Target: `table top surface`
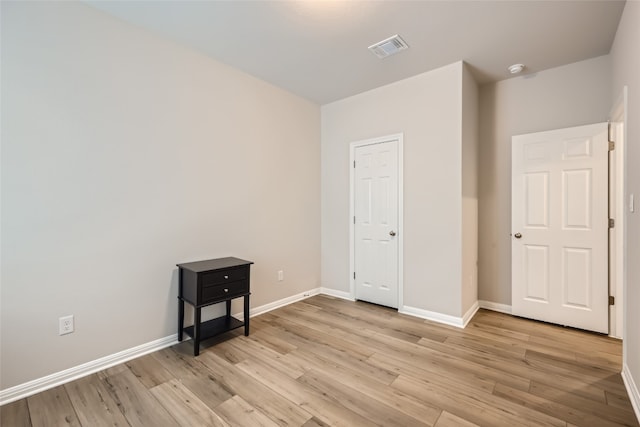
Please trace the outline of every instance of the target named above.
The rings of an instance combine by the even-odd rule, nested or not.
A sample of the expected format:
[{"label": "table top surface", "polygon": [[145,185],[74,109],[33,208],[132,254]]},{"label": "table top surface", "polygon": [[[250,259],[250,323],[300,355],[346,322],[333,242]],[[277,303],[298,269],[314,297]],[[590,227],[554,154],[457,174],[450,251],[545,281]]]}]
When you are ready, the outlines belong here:
[{"label": "table top surface", "polygon": [[198,273],[213,270],[235,267],[253,264],[253,262],[233,257],[225,257],[227,258],[222,258],[199,261],[177,264],[178,267],[184,269]]}]

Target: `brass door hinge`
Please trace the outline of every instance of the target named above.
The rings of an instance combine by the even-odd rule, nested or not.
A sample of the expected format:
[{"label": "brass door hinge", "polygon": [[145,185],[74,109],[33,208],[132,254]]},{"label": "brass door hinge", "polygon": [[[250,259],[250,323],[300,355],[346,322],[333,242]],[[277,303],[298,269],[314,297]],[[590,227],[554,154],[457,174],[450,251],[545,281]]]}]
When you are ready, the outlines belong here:
[{"label": "brass door hinge", "polygon": [[609,303],[610,307],[611,305],[615,305],[615,297],[613,296],[609,296]]}]

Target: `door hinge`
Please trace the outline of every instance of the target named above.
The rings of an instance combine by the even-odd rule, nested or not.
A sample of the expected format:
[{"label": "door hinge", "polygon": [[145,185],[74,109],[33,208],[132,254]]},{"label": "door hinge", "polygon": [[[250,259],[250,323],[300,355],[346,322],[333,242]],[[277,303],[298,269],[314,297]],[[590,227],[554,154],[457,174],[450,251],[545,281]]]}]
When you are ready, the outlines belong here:
[{"label": "door hinge", "polygon": [[608,147],[609,151],[613,151],[615,148],[615,141],[609,141],[608,143]]},{"label": "door hinge", "polygon": [[354,215],[353,219],[353,223],[356,224],[356,218]]},{"label": "door hinge", "polygon": [[611,305],[615,305],[615,297],[613,296],[609,296],[609,303],[610,307]]},{"label": "door hinge", "polygon": [[356,168],[356,162],[354,159],[353,163],[353,167]]},{"label": "door hinge", "polygon": [[355,281],[356,278],[356,274],[357,273],[353,272],[353,277]]},{"label": "door hinge", "polygon": [[609,218],[609,228],[614,228],[615,224],[615,220],[613,218]]}]

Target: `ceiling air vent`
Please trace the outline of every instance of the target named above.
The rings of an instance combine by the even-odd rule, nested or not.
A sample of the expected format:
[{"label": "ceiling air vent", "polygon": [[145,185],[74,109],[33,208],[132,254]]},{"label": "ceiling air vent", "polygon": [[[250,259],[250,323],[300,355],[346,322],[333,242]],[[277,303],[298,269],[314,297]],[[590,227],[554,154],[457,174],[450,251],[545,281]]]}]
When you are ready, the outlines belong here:
[{"label": "ceiling air vent", "polygon": [[385,58],[408,48],[408,46],[404,40],[398,35],[395,35],[384,40],[374,44],[367,48],[374,53],[377,57],[381,58]]}]

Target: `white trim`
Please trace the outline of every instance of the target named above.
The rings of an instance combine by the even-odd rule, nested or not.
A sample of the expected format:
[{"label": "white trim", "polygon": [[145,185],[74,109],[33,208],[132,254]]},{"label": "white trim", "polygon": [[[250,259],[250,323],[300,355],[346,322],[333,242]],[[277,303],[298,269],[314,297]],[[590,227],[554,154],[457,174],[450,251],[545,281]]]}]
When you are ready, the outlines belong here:
[{"label": "white trim", "polygon": [[[250,317],[254,317],[299,301],[303,300],[307,298],[321,293],[321,288],[314,288],[314,289],[307,291],[278,300],[261,306],[250,309]],[[244,316],[243,311],[239,313],[232,315],[240,320],[244,320]]]},{"label": "white trim", "polygon": [[512,309],[511,305],[504,304],[492,302],[491,301],[479,300],[478,302],[480,308],[508,314],[512,314]]},{"label": "white trim", "polygon": [[413,316],[436,322],[464,329],[473,316],[480,307],[476,301],[472,306],[462,317],[458,317],[430,311],[414,307],[406,306],[401,307],[398,311],[399,313]]},{"label": "white trim", "polygon": [[399,229],[398,238],[398,307],[402,307],[404,304],[404,291],[403,287],[404,281],[404,253],[403,249],[404,245],[404,220],[403,222],[404,214],[404,195],[403,197],[404,189],[404,173],[403,166],[404,162],[403,135],[401,132],[398,136],[398,231]]},{"label": "white trim", "polygon": [[155,351],[157,351],[178,343],[177,338],[177,333],[172,335],[162,338],[128,349],[49,375],[6,389],[0,391],[0,406],[32,395],[75,380]]},{"label": "white trim", "polygon": [[350,152],[349,163],[350,190],[349,195],[349,242],[350,246],[349,253],[349,270],[350,296],[345,299],[355,300],[356,295],[355,290],[355,280],[353,276],[355,269],[355,234],[353,220],[355,214],[354,197],[354,189],[355,181],[353,163],[355,160],[355,151],[357,147],[394,141],[398,142],[398,233],[397,237],[398,247],[398,307],[403,307],[403,276],[404,257],[403,250],[404,221],[403,223],[404,211],[403,193],[404,187],[403,178],[404,174],[403,169],[404,160],[403,147],[403,132],[391,135],[352,142],[349,148]]},{"label": "white trim", "polygon": [[627,364],[623,364],[623,369],[621,374],[630,399],[632,405],[637,418],[640,419],[640,393],[638,387],[635,382]]},{"label": "white trim", "polygon": [[628,86],[624,86],[621,93],[610,111],[610,121],[616,123],[622,123],[623,127],[622,144],[616,143],[616,166],[621,169],[617,175],[623,181],[615,184],[619,186],[617,194],[621,195],[622,200],[617,201],[616,212],[616,228],[622,232],[616,235],[621,238],[616,241],[615,251],[618,262],[614,265],[616,278],[615,289],[616,305],[609,307],[614,320],[615,331],[612,327],[609,332],[616,337],[622,336],[623,344],[623,367],[627,362],[627,328],[625,322],[629,307],[627,300],[627,265],[628,261],[627,244],[628,202],[627,184],[628,158],[627,154],[628,140]]},{"label": "white trim", "polygon": [[477,312],[479,309],[479,304],[476,300],[463,316],[462,318],[463,324],[463,328],[466,327],[473,317]]},{"label": "white trim", "polygon": [[349,292],[341,291],[324,287],[320,288],[320,293],[323,294],[330,296],[347,300],[352,301],[356,301],[353,297]]}]

